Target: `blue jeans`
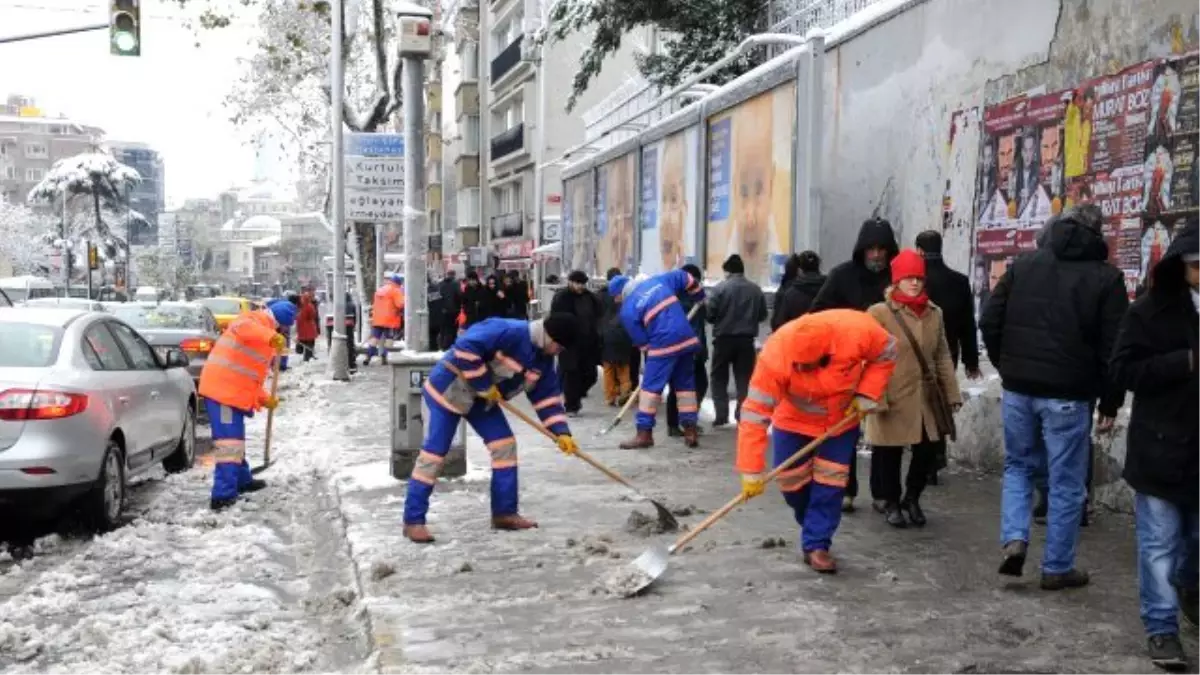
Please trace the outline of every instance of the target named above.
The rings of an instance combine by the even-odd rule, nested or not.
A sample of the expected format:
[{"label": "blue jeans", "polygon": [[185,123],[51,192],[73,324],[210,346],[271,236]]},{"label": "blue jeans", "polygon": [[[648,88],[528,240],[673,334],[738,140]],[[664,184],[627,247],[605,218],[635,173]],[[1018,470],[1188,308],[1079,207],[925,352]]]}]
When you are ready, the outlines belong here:
[{"label": "blue jeans", "polygon": [[1003,411],[1005,462],[1002,496],[1002,543],[1017,541],[1028,542],[1030,537],[1034,477],[1042,462],[1048,466],[1049,498],[1046,537],[1042,566],[1043,574],[1062,574],[1074,567],[1082,511],[1086,498],[1086,481],[1091,416],[1089,402],[1033,397],[1004,390],[1003,395]]},{"label": "blue jeans", "polygon": [[1197,567],[1197,548],[1200,542],[1197,511],[1139,492],[1136,496],[1136,532],[1138,555],[1140,612],[1147,635],[1179,634],[1178,621],[1179,600],[1176,588],[1196,589],[1200,576]]}]

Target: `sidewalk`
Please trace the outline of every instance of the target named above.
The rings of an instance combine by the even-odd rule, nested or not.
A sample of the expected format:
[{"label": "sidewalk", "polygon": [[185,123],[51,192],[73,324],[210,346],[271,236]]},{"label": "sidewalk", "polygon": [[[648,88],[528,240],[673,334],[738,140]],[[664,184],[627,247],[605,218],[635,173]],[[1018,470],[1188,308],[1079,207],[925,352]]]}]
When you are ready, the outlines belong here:
[{"label": "sidewalk", "polygon": [[[418,547],[400,537],[404,486],[387,475],[388,440],[378,426],[346,425],[336,482],[381,672],[808,672],[852,671],[985,672],[1156,672],[1146,659],[1137,602],[1133,531],[1127,516],[1101,513],[1082,534],[1080,565],[1093,573],[1093,585],[1078,591],[1047,593],[1037,589],[1038,530],[1025,578],[1014,584],[998,576],[999,478],[948,472],[943,486],[929,489],[925,502],[931,524],[922,530],[891,530],[869,507],[869,494],[860,496],[860,511],[845,518],[834,548],[842,570],[834,577],[818,576],[798,561],[796,526],[776,490],[731,514],[673,560],[667,573],[644,597],[618,600],[598,590],[600,578],[648,548],[652,541],[625,529],[632,510],[652,514],[652,508],[625,500],[621,489],[581,462],[562,456],[544,438],[513,421],[520,447],[523,514],[541,522],[540,530],[497,534],[489,529],[487,455],[476,437],[468,443],[469,476],[439,485],[428,521],[439,542]],[[598,442],[594,437],[612,415],[594,393],[572,427],[582,446],[651,494],[666,497],[670,506],[698,509],[681,522],[694,524],[737,492],[738,483],[732,468],[734,430],[707,432],[696,451],[658,431],[658,446],[648,451],[621,451],[615,444],[630,432],[629,421]],[[353,386],[322,389],[334,400],[353,395],[355,408],[373,404],[386,420],[387,369],[362,369]],[[866,490],[866,461],[859,475]]]}]

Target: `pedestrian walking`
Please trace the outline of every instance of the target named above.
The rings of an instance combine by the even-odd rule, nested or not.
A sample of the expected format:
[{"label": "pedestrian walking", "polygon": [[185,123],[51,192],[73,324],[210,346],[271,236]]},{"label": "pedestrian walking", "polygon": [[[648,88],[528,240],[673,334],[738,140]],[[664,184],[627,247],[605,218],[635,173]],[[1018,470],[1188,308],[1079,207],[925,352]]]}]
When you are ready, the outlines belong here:
[{"label": "pedestrian walking", "polygon": [[746,396],[756,357],[755,340],[759,332],[760,324],[768,319],[766,300],[761,287],[746,278],[744,264],[739,254],[731,254],[721,266],[727,277],[713,291],[707,302],[706,313],[708,323],[713,324],[714,350],[711,376],[713,401],[715,412],[714,427],[729,424],[729,375],[732,368],[737,399],[734,413],[735,419],[740,419],[741,406]]},{"label": "pedestrian walking", "polygon": [[636,435],[619,445],[623,450],[653,447],[653,430],[663,390],[669,383],[675,390],[678,398],[679,418],[686,444],[690,447],[698,446],[698,402],[696,396],[693,353],[699,349],[699,340],[694,333],[678,300],[679,294],[686,293],[703,301],[705,292],[699,279],[681,268],[649,278],[629,288],[630,279],[622,274],[609,281],[609,292],[621,306],[621,319],[635,346],[646,350],[646,359],[636,417]]},{"label": "pedestrian walking", "polygon": [[1108,263],[1108,250],[1101,229],[1104,214],[1092,204],[1069,209],[1052,220],[1045,247],[1014,260],[998,282],[981,314],[980,326],[990,361],[997,365],[1003,385],[1002,411],[1004,428],[1005,464],[1002,497],[1002,575],[1021,576],[1028,547],[1035,474],[1042,463],[1049,467],[1049,509],[1040,587],[1049,591],[1087,585],[1089,574],[1074,567],[1081,515],[1084,509],[1089,439],[1092,429],[1090,401],[1099,398],[1098,430],[1109,432],[1124,393],[1111,379],[1108,366],[1120,321],[1128,306],[1123,273]]},{"label": "pedestrian walking", "polygon": [[1200,233],[1194,220],[1171,244],[1161,261],[1151,271],[1147,292],[1135,301],[1123,318],[1112,360],[1113,377],[1133,395],[1123,476],[1136,493],[1135,504],[1141,618],[1146,632],[1149,657],[1155,665],[1169,669],[1185,668],[1187,664],[1179,635],[1178,617],[1179,610],[1195,629],[1200,595],[1197,556],[1200,551],[1200,467],[1197,460],[1200,455],[1200,380],[1198,376],[1200,285]]},{"label": "pedestrian walking", "polygon": [[485,319],[490,305],[487,296],[487,290],[480,281],[477,270],[469,270],[466,275],[465,285],[462,290],[462,313],[465,319],[459,328],[465,329]]},{"label": "pedestrian walking", "polygon": [[[614,407],[624,405],[633,389],[632,363],[641,358],[620,318],[620,305],[613,296],[607,284],[605,289],[599,294],[604,313],[601,322],[601,360],[605,401],[608,405]],[[612,278],[619,276],[619,270],[613,268],[608,271],[609,284]]]},{"label": "pedestrian walking", "polygon": [[573,346],[563,351],[558,357],[558,365],[566,411],[570,416],[580,413],[583,398],[597,381],[597,368],[600,363],[600,327],[604,312],[601,301],[587,287],[588,277],[586,273],[576,270],[569,273],[567,286],[556,293],[551,302],[550,313],[573,317],[576,323],[576,336]]},{"label": "pedestrian walking", "polygon": [[429,350],[439,349],[439,339],[444,308],[441,292],[441,287],[431,274],[428,277],[427,294],[428,338]]},{"label": "pedestrian walking", "polygon": [[827,278],[820,272],[821,259],[813,250],[789,256],[785,264],[783,277],[775,297],[774,307],[771,319],[771,330],[776,330],[784,324],[809,312],[817,294]]},{"label": "pedestrian walking", "polygon": [[[742,474],[742,490],[747,499],[763,494],[767,447],[773,447],[772,466],[777,466],[853,414],[864,414],[876,408],[886,389],[895,365],[897,342],[877,321],[861,312],[841,309],[805,315],[788,323],[768,337],[757,362],[738,429],[736,469]],[[819,573],[835,573],[838,565],[829,551],[841,517],[841,504],[860,433],[857,425],[827,440],[802,461],[779,474],[778,485],[800,528],[803,562]]]},{"label": "pedestrian walking", "polygon": [[[698,311],[690,320],[691,327],[699,342],[699,348],[694,354],[694,366],[696,399],[698,407],[703,401],[708,391],[708,374],[706,370],[708,358],[708,348],[705,317]],[[666,414],[668,435],[672,437],[683,437],[683,431],[679,421],[678,397],[673,386],[667,398],[667,410]],[[685,293],[678,295],[681,307],[689,315],[699,300],[694,296]],[[702,277],[702,271],[694,264],[686,264],[682,268],[697,279]]]},{"label": "pedestrian walking", "polygon": [[496,274],[489,274],[485,281],[482,297],[480,315],[482,319],[493,318],[505,318],[507,314],[506,299]]},{"label": "pedestrian walking", "polygon": [[[871,306],[884,300],[884,291],[891,283],[889,268],[891,259],[900,252],[891,225],[886,219],[875,217],[862,223],[853,251],[852,259],[833,267],[814,301],[810,311],[817,312],[834,308],[855,309],[864,312]],[[850,513],[855,510],[854,501],[858,495],[857,462],[851,464],[851,475],[844,499],[843,510]]]},{"label": "pedestrian walking", "polygon": [[369,365],[374,356],[379,355],[383,364],[387,365],[391,344],[402,332],[405,298],[403,287],[404,277],[398,274],[393,274],[376,290],[373,299],[371,323],[371,334],[368,340],[367,352],[363,362],[364,366]]},{"label": "pedestrian walking", "polygon": [[296,337],[304,362],[312,361],[315,357],[315,342],[320,332],[318,310],[311,293],[306,292],[301,295],[299,311],[297,315],[296,326]]},{"label": "pedestrian walking", "polygon": [[[887,293],[885,301],[872,306],[867,312],[897,340],[898,347],[895,368],[880,406],[864,425],[866,441],[872,446],[871,489],[875,507],[893,527],[924,526],[927,519],[919,502],[935,461],[945,454],[946,439],[955,434],[953,414],[961,407],[961,397],[945,333],[942,311],[926,294],[926,261],[916,250],[903,250],[892,261],[890,267],[894,285]],[[902,493],[901,471],[904,448],[910,448],[911,458]]]},{"label": "pedestrian walking", "polygon": [[217,512],[236,503],[239,495],[260,490],[266,487],[265,481],[253,478],[249,465],[245,458],[245,420],[260,409],[275,409],[279,400],[263,389],[273,358],[281,358],[286,352],[286,339],[278,330],[280,324],[294,322],[294,307],[288,302],[277,302],[265,309],[244,313],[235,318],[217,340],[202,369],[197,392],[204,401],[211,427],[215,466],[209,507]]},{"label": "pedestrian walking", "polygon": [[448,270],[444,279],[439,285],[439,294],[442,302],[441,311],[437,317],[439,328],[437,347],[444,352],[453,342],[457,336],[458,329],[457,320],[459,314],[462,310],[463,296],[455,270]]},{"label": "pedestrian walking", "polygon": [[[942,257],[943,243],[942,234],[934,230],[927,230],[917,235],[915,245],[924,257],[926,270],[925,289],[930,301],[940,309],[953,367],[957,369],[961,357],[968,378],[972,380],[982,379],[979,362],[979,353],[974,296],[967,276],[949,267]],[[928,481],[929,485],[937,485],[939,481],[939,472],[948,465],[945,444],[941,444],[931,466]]]},{"label": "pedestrian walking", "polygon": [[288,348],[290,344],[290,335],[298,310],[298,296],[295,302],[286,298],[278,298],[267,303],[268,309],[278,306],[289,305],[285,308],[281,307],[280,311],[275,313],[275,317],[282,317],[277,322],[277,332],[284,337],[284,351],[280,358],[280,371],[288,371]]},{"label": "pedestrian walking", "polygon": [[506,319],[488,319],[466,330],[432,369],[422,391],[429,414],[427,432],[406,489],[403,536],[417,544],[435,541],[426,524],[429,501],[450,446],[463,417],[486,443],[491,459],[491,525],[496,530],[522,530],[538,527],[536,522],[519,514],[517,442],[498,401],[525,393],[543,425],[556,436],[558,449],[572,455],[579,449],[570,432],[554,367],[554,356],[574,345],[577,321],[571,316],[552,314],[544,320],[531,322]]}]

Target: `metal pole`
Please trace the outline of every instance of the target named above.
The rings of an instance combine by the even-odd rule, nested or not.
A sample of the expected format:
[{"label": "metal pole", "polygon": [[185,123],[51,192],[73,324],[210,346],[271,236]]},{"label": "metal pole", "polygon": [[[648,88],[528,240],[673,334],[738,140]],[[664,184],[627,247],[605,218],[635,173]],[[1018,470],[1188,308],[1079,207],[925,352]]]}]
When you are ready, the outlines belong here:
[{"label": "metal pole", "polygon": [[331,0],[331,43],[330,58],[331,104],[331,184],[332,192],[330,220],[333,226],[334,250],[334,271],[332,283],[334,310],[330,360],[332,377],[336,380],[349,381],[349,374],[347,352],[349,348],[345,327],[346,308],[345,299],[345,265],[344,180],[343,121],[344,90],[342,62],[343,18],[343,0]]},{"label": "metal pole", "polygon": [[796,118],[793,151],[794,160],[791,235],[793,253],[805,250],[820,251],[820,216],[819,193],[822,148],[821,144],[822,92],[824,73],[824,37],[818,34],[809,40],[807,52],[799,56],[796,63]]},{"label": "metal pole", "polygon": [[425,115],[424,102],[424,59],[412,56],[403,56],[404,155],[404,178],[405,216],[404,220],[405,292],[406,296],[404,324],[406,350],[425,351],[429,348],[426,274],[428,241],[428,224],[425,200],[426,179],[425,174],[425,149],[423,123]]},{"label": "metal pole", "polygon": [[64,190],[62,194],[61,211],[61,230],[60,232],[62,244],[60,255],[60,265],[62,270],[64,289],[64,297],[69,297],[70,281],[70,254],[68,234],[67,211],[67,194]]},{"label": "metal pole", "polygon": [[[537,100],[535,164],[534,169],[535,195],[534,218],[535,222],[533,235],[534,247],[540,246],[545,215],[545,168],[546,134],[545,129],[547,105],[546,94],[545,41],[538,46],[536,69],[536,92]],[[548,22],[548,15],[544,12],[540,18],[541,26],[545,27]],[[545,8],[546,3],[538,3]],[[634,237],[636,241],[641,237]]]},{"label": "metal pole", "polygon": [[64,29],[57,29],[46,31],[18,35],[6,37],[0,37],[0,44],[5,44],[57,36],[61,36],[85,32],[100,30],[105,30],[109,28],[109,23],[102,23]]},{"label": "metal pole", "polygon": [[94,299],[93,290],[93,281],[91,263],[92,258],[91,253],[91,244],[89,240],[84,240],[85,250],[85,263],[87,286],[87,296],[89,300]]},{"label": "metal pole", "polygon": [[[480,156],[479,169],[479,207],[478,212],[480,217],[478,245],[485,247],[489,245],[490,233],[490,200],[491,130],[491,60],[490,56],[491,44],[491,3],[479,2],[478,56],[479,66],[479,152]],[[470,267],[469,256],[463,268]]]}]

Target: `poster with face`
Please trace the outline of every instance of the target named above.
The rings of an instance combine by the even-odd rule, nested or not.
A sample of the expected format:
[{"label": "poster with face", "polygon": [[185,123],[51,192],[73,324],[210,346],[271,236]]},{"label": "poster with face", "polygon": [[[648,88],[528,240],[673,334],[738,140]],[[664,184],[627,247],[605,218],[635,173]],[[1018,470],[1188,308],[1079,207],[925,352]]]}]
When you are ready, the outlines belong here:
[{"label": "poster with face", "polygon": [[732,253],[739,253],[745,264],[747,278],[762,284],[777,283],[781,272],[781,262],[790,248],[792,132],[795,116],[794,83],[789,83],[749,100],[711,119],[709,126],[709,185],[710,203],[707,234],[706,276],[719,279],[723,261]]},{"label": "poster with face", "polygon": [[634,199],[637,153],[631,153],[597,167],[596,222],[596,270],[602,272],[613,266],[627,272],[633,267],[634,207]]},{"label": "poster with face", "polygon": [[643,148],[642,161],[641,241],[639,271],[650,275],[677,268],[689,262],[695,262],[696,236],[695,218],[693,207],[697,198],[697,182],[698,128],[691,128]]},{"label": "poster with face", "polygon": [[1147,138],[1150,143],[1165,141],[1179,130],[1179,110],[1184,88],[1175,62],[1162,62],[1155,70],[1154,78],[1149,97],[1150,113],[1147,118]]}]

